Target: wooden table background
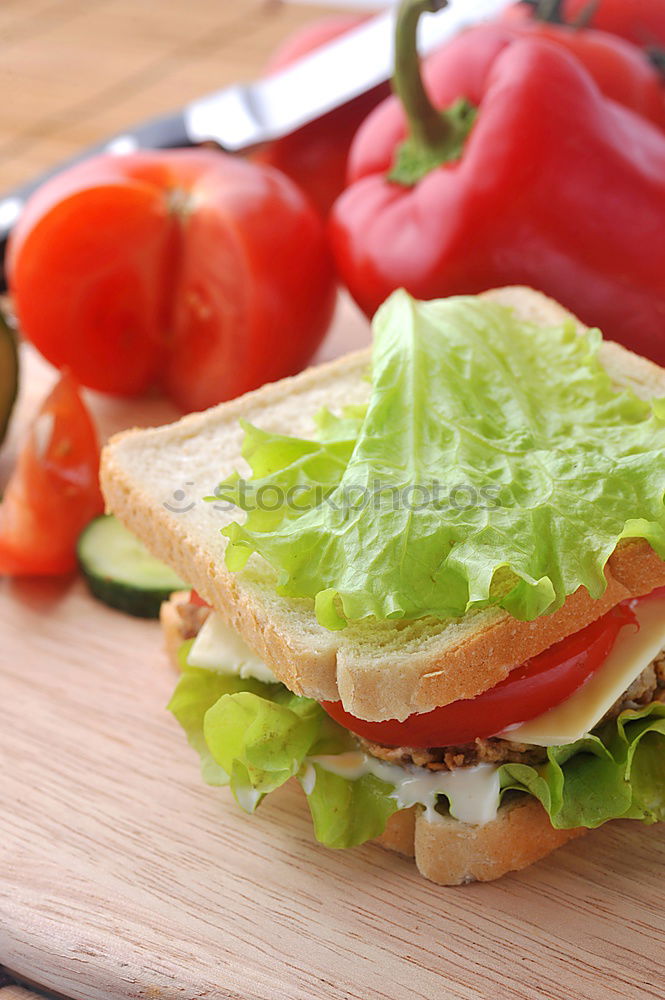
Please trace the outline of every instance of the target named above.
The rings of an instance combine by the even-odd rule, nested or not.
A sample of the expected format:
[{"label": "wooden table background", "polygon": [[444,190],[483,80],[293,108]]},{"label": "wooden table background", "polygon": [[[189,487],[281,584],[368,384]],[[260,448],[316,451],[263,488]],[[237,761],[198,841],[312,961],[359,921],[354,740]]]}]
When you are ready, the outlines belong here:
[{"label": "wooden table background", "polygon": [[[93,610],[80,582],[61,595],[48,587],[0,584],[2,626],[0,656],[26,709],[32,704],[31,685],[44,685],[34,700],[54,741],[77,727],[82,710],[76,697],[51,719],[49,697],[59,695],[64,642],[71,668],[86,678],[85,650],[76,644],[82,618],[90,613],[106,626],[89,630],[100,701],[99,737],[110,762],[99,759],[107,784],[124,739],[140,738],[147,723],[152,767],[161,757],[172,761],[173,793],[154,780],[149,767],[140,773],[142,798],[133,803],[138,814],[153,802],[165,822],[177,808],[191,819],[190,831],[212,850],[229,841],[239,848],[230,868],[248,866],[252,847],[274,850],[280,880],[268,893],[277,935],[287,941],[299,918],[287,902],[291,883],[309,892],[310,935],[302,938],[304,970],[297,986],[298,999],[422,997],[437,1000],[653,1000],[664,997],[662,870],[665,848],[661,832],[617,823],[575,843],[533,869],[492,885],[442,891],[418,878],[409,863],[369,845],[343,857],[314,847],[297,789],[279,791],[260,817],[249,821],[198,783],[193,758],[162,710],[172,683],[155,642],[155,625],[120,619],[104,609]],[[0,0],[0,191],[135,121],[167,110],[226,83],[257,74],[274,45],[299,25],[330,8],[239,0]],[[100,952],[98,929],[56,909],[55,897],[67,894],[48,848],[76,867],[81,841],[78,831],[58,828],[57,802],[75,814],[69,780],[81,752],[77,745],[60,747],[63,762],[45,779],[45,755],[30,718],[26,718],[20,765],[37,783],[0,796],[5,867],[16,879],[3,911],[20,915],[21,927],[0,926],[0,943],[11,941],[13,966],[34,981],[56,983],[62,992],[106,1000],[117,975],[119,997],[138,997],[138,990],[122,971],[141,944],[149,951],[152,937],[127,941],[122,931],[131,920],[132,877],[109,883],[120,888],[117,939]],[[140,995],[184,998],[210,996],[213,924],[188,923],[193,939],[172,934],[161,955],[154,949],[153,981]],[[0,456],[0,489],[11,465],[20,431],[54,374],[29,352],[24,358],[21,394],[10,437]],[[124,778],[98,819],[84,816],[83,841],[94,824],[93,848],[99,831],[121,843],[124,832],[114,830]],[[283,984],[288,958],[276,943],[257,958],[263,983]],[[124,635],[143,674],[128,678],[132,697],[114,701]],[[104,434],[133,418],[120,405],[95,397],[92,408]],[[40,652],[35,680],[20,677],[20,664],[8,663],[7,633],[20,654],[36,641]],[[343,311],[324,353],[335,354],[346,337],[367,335],[357,319]],[[47,840],[31,858],[27,874],[12,834],[38,830]],[[55,976],[49,949],[51,928],[68,928],[67,955]],[[197,990],[181,994],[174,976],[172,949],[188,967]],[[59,602],[57,636],[42,635],[42,612]],[[32,992],[3,983],[0,969],[0,1000],[32,1000]],[[0,696],[5,729],[20,716],[21,704]],[[141,417],[152,423],[172,415],[167,404],[153,401]],[[194,940],[197,928],[208,943],[199,980]],[[196,899],[214,903],[214,887],[197,876]],[[165,863],[181,864],[180,845],[164,845]],[[167,931],[170,898],[153,903]],[[186,886],[175,910],[189,914],[191,886]],[[226,876],[242,907],[244,888]],[[141,858],[149,881],[155,877],[150,860]],[[224,996],[258,995],[240,987]],[[71,889],[87,892],[94,876]],[[0,772],[6,779],[12,758],[7,756]],[[231,928],[242,940],[244,927]]]},{"label": "wooden table background", "polygon": [[299,26],[335,9],[330,7],[281,3],[276,0],[0,0],[0,190],[23,182],[28,176],[75,154],[80,149],[123,129],[127,124],[169,110],[234,81],[257,76],[274,46]]}]

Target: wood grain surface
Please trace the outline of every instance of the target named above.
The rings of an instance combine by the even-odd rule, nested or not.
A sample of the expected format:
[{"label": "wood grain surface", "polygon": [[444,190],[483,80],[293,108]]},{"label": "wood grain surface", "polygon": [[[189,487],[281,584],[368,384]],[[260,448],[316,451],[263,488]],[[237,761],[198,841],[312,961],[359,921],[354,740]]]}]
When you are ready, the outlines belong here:
[{"label": "wood grain surface", "polygon": [[[662,830],[618,822],[572,844],[532,869],[493,884],[443,890],[420,879],[411,863],[372,845],[340,854],[317,847],[298,787],[286,787],[271,796],[252,819],[239,812],[227,792],[206,788],[199,780],[196,760],[165,708],[173,683],[156,623],[133,620],[93,602],[77,578],[54,582],[2,582],[0,588],[0,963],[22,979],[77,1000],[217,1000],[625,1000],[665,997],[664,903],[661,887],[665,848]],[[0,185],[9,184],[138,117],[162,110],[233,78],[255,73],[277,37],[318,12],[271,4],[206,0],[157,4],[152,0],[4,0],[0,7],[0,82],[6,95],[0,110]],[[0,463],[0,487],[6,479],[21,431],[54,373],[26,349],[20,403]],[[133,423],[156,423],[175,415],[164,401],[125,405],[88,394],[103,434]],[[331,356],[367,340],[367,326],[345,302],[321,356]],[[29,1000],[29,991],[5,986],[0,1000]]]},{"label": "wood grain surface", "polygon": [[409,1000],[413,998],[603,1000],[662,997],[665,969],[662,939],[665,914],[660,878],[665,860],[662,832],[625,823],[612,825],[568,846],[538,866],[494,884],[442,889],[422,881],[410,862],[372,845],[338,854],[313,843],[307,811],[296,786],[274,793],[253,819],[241,813],[227,794],[201,785],[194,756],[164,708],[173,684],[155,623],[135,621],[91,602],[78,580],[66,582],[6,584],[0,597],[3,621],[0,756],[0,962],[26,979],[78,1000],[209,998],[317,1000]]},{"label": "wood grain surface", "polygon": [[0,1000],[40,1000],[39,995],[31,991],[19,986],[9,986],[2,989],[0,989]]},{"label": "wood grain surface", "polygon": [[8,188],[142,119],[180,107],[188,101],[230,83],[257,76],[275,45],[300,25],[336,10],[324,4],[303,6],[272,0],[0,0],[0,189]]}]

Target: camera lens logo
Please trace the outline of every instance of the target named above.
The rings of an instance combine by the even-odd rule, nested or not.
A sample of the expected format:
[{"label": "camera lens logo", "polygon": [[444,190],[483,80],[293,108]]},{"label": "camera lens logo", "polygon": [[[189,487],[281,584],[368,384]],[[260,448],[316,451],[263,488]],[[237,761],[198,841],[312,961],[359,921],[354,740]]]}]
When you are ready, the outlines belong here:
[{"label": "camera lens logo", "polygon": [[[172,494],[171,501],[167,501],[163,503],[164,507],[171,512],[180,514],[185,513],[194,508],[195,502],[189,500],[187,490],[178,487]],[[195,482],[186,482],[184,486],[193,486]]]}]

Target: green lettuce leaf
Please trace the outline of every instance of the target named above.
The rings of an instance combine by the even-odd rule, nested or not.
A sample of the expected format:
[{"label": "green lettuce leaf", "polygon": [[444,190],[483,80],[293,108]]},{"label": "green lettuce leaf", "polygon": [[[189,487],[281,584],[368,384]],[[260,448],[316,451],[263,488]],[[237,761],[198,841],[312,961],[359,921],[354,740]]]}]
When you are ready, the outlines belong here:
[{"label": "green lettuce leaf", "polygon": [[[324,408],[316,418],[317,440],[312,441],[268,433],[244,421],[240,422],[244,432],[242,454],[253,470],[252,481],[247,481],[235,474],[219,486],[210,501],[222,500],[236,504],[248,513],[244,530],[263,533],[274,531],[286,521],[297,519],[304,511],[322,503],[324,496],[330,495],[337,485],[349,461],[362,423],[364,407],[349,407],[339,417]],[[231,569],[242,569],[251,551],[239,537],[236,544],[228,548],[226,560]]]},{"label": "green lettuce leaf", "polygon": [[[168,707],[186,732],[190,745],[200,754],[202,778],[210,785],[229,785],[238,803],[248,812],[253,812],[267,794],[294,776],[302,777],[317,839],[332,848],[353,847],[381,834],[389,817],[399,807],[391,797],[392,787],[369,774],[354,781],[332,774],[315,764],[307,765],[304,758],[321,754],[339,754],[356,748],[355,740],[344,728],[334,723],[317,702],[291,693],[281,684],[274,685],[186,666],[186,651],[180,656],[183,671]],[[315,776],[313,787],[305,780],[308,766],[314,768]]]},{"label": "green lettuce leaf", "polygon": [[205,714],[204,725],[205,742],[214,759],[230,776],[231,788],[238,802],[252,812],[265,794],[279,787],[299,771],[318,734],[320,707],[314,700],[297,697],[281,687],[271,698],[249,691],[223,695]]},{"label": "green lettuce leaf", "polygon": [[307,798],[317,840],[327,846],[339,849],[359,845],[377,837],[384,831],[389,817],[399,808],[396,800],[390,797],[393,790],[391,786],[370,774],[351,780],[332,773],[315,764],[316,781]]},{"label": "green lettuce leaf", "polygon": [[212,785],[229,785],[229,774],[213,757],[204,734],[204,722],[207,711],[217,704],[222,697],[240,692],[262,692],[268,687],[250,679],[244,680],[236,676],[187,666],[186,659],[192,641],[182,644],[179,657],[182,673],[168,707],[187,735],[188,741],[194,750],[200,755],[202,776],[205,782]]},{"label": "green lettuce leaf", "polygon": [[614,818],[638,819],[648,823],[665,820],[665,703],[654,703],[641,709],[624,711],[618,718],[572,744],[548,749],[548,763],[537,767],[516,763],[501,765],[500,774],[503,791],[514,789],[528,792],[540,800],[555,828],[596,827]]},{"label": "green lettuce leaf", "polygon": [[[602,340],[597,330],[580,336],[570,322],[548,330],[516,319],[511,309],[470,296],[420,303],[396,291],[376,314],[371,396],[368,405],[338,419],[329,413],[320,419],[317,441],[279,436],[245,425],[245,453],[254,474],[249,482],[234,476],[217,491],[249,513],[245,523],[228,525],[227,565],[238,571],[255,551],[276,569],[281,594],[314,599],[319,622],[332,629],[362,619],[462,617],[469,609],[499,604],[517,618],[529,620],[557,608],[582,585],[597,599],[605,588],[604,566],[621,538],[644,537],[665,559],[665,410],[641,400],[630,391],[616,392],[597,355]],[[259,502],[261,489],[274,488],[268,510]]]},{"label": "green lettuce leaf", "polygon": [[[268,793],[295,776],[302,780],[318,841],[334,849],[354,846],[381,835],[391,814],[398,809],[393,786],[369,774],[354,780],[331,773],[309,758],[357,750],[356,739],[332,720],[316,701],[292,694],[282,684],[270,684],[187,666],[183,655],[184,668],[169,706],[201,759],[203,779],[210,785],[230,785],[239,804],[251,813]],[[665,704],[656,703],[636,711],[630,710],[573,744],[548,749],[548,762],[538,767],[514,763],[500,766],[502,794],[515,790],[538,798],[556,828],[595,827],[613,818],[637,819],[649,823],[665,819]]]}]

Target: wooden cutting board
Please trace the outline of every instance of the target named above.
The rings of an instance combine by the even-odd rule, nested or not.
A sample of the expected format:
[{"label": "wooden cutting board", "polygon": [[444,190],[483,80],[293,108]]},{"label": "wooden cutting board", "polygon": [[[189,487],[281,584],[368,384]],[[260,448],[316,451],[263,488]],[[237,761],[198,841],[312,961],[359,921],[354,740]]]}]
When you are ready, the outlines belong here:
[{"label": "wooden cutting board", "polygon": [[[92,601],[79,580],[3,583],[0,588],[0,964],[24,980],[77,1000],[183,1000],[229,998],[240,1000],[509,1000],[631,1000],[665,997],[664,898],[665,842],[662,829],[618,822],[579,840],[531,869],[493,884],[444,889],[423,881],[410,862],[371,844],[345,853],[326,850],[313,841],[306,805],[295,785],[272,794],[253,819],[240,812],[227,791],[207,788],[199,780],[197,761],[165,707],[174,683],[156,623],[131,619]],[[168,406],[157,401],[134,408],[90,395],[91,404],[104,432],[132,422],[158,422],[171,416]],[[26,350],[21,404],[12,428],[14,440],[54,374]],[[345,304],[324,353],[328,356],[368,338],[365,323]],[[11,441],[2,458],[8,468],[14,447]]]},{"label": "wooden cutting board", "polygon": [[[23,980],[77,1000],[222,1000],[513,1000],[628,1000],[665,997],[663,870],[665,849],[662,831],[618,823],[570,845],[530,870],[491,885],[442,890],[418,878],[411,863],[371,845],[338,854],[314,844],[306,807],[296,787],[273,794],[253,819],[240,813],[227,792],[208,789],[199,782],[196,760],[164,706],[174,683],[156,624],[132,620],[95,603],[75,581],[0,583],[0,962]],[[213,88],[258,72],[275,42],[316,11],[257,0],[208,0],[154,5],[148,1],[6,0],[0,6],[0,81],[7,98],[0,109],[2,188],[143,116],[155,114]],[[174,415],[157,401],[134,409],[90,396],[95,415],[105,433],[134,422],[155,424]],[[21,404],[13,426],[13,441],[54,376],[26,351]],[[346,308],[326,349],[330,355],[366,336],[365,327]],[[0,452],[0,487],[13,461],[12,441]],[[32,994],[7,986],[0,1000],[27,1000]]]},{"label": "wooden cutting board", "polygon": [[18,986],[8,986],[3,989],[0,989],[0,1000],[40,1000],[38,995],[28,990]]}]

